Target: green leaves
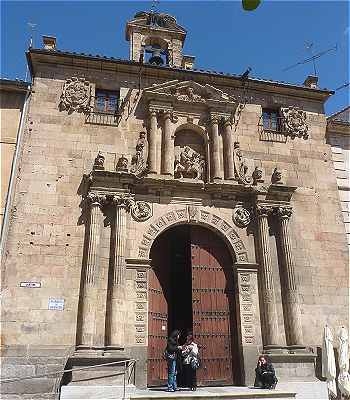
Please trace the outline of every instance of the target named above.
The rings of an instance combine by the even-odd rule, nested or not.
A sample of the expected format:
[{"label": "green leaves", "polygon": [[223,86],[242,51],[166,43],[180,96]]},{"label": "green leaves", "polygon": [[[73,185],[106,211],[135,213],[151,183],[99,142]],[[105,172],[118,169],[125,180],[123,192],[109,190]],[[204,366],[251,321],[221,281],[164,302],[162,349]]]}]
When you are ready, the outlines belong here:
[{"label": "green leaves", "polygon": [[262,0],[242,0],[242,5],[244,10],[248,11],[252,11],[254,10],[260,5],[261,1]]}]

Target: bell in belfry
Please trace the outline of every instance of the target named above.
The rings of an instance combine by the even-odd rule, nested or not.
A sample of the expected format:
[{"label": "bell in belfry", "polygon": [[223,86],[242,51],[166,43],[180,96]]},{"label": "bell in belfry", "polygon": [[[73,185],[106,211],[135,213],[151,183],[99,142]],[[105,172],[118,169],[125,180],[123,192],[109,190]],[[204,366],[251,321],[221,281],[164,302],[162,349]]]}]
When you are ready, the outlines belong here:
[{"label": "bell in belfry", "polygon": [[163,49],[154,47],[151,49],[152,55],[149,60],[149,62],[150,64],[161,65],[165,62],[164,61],[162,57],[162,50]]}]

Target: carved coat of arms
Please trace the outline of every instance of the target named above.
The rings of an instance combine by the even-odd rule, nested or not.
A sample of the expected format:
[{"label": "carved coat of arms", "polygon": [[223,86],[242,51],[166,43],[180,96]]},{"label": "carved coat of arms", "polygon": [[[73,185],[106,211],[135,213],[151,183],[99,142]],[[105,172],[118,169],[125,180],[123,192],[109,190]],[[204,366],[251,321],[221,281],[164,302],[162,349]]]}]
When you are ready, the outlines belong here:
[{"label": "carved coat of arms", "polygon": [[307,139],[308,137],[308,126],[306,120],[306,112],[302,110],[297,107],[289,107],[287,108],[282,108],[281,111],[284,118],[284,127],[286,131],[291,138],[300,137]]},{"label": "carved coat of arms", "polygon": [[60,104],[62,108],[67,110],[70,112],[76,111],[81,112],[85,112],[89,110],[90,96],[90,83],[83,78],[72,77],[66,80],[63,89],[61,97],[61,102]]}]

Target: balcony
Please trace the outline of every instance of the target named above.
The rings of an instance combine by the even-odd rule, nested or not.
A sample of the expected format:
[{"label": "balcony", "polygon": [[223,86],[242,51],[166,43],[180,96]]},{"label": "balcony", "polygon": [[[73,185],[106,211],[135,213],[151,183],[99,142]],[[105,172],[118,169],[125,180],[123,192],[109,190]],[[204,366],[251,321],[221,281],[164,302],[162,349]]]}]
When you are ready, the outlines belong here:
[{"label": "balcony", "polygon": [[284,128],[285,124],[285,118],[280,116],[272,119],[266,120],[263,114],[259,120],[258,125],[259,137],[260,141],[275,142],[282,143],[286,143],[288,134]]},{"label": "balcony", "polygon": [[122,99],[119,99],[112,104],[108,107],[101,107],[97,100],[101,99],[99,98],[91,97],[91,103],[94,107],[86,116],[85,123],[97,125],[112,126],[118,126],[122,113]]}]

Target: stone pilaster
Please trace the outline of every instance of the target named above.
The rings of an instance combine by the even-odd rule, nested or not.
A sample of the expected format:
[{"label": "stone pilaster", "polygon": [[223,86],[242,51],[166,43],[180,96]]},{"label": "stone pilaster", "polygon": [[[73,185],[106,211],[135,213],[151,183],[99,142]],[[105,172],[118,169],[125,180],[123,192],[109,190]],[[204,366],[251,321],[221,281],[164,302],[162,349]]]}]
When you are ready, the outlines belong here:
[{"label": "stone pilaster", "polygon": [[173,176],[174,172],[174,143],[172,131],[172,115],[171,111],[166,111],[164,114],[164,132],[163,136],[164,144],[164,148],[163,146],[164,151],[162,155],[162,173],[166,175]]},{"label": "stone pilaster", "polygon": [[232,123],[230,118],[224,118],[224,123],[223,146],[223,153],[224,165],[225,179],[232,180],[235,178],[234,174],[233,151],[232,128]]},{"label": "stone pilaster", "polygon": [[222,179],[223,177],[223,172],[221,168],[220,155],[219,129],[218,124],[218,117],[214,116],[211,116],[210,125],[211,123],[211,155],[212,175],[212,179]]},{"label": "stone pilaster", "polygon": [[149,144],[148,165],[149,173],[152,174],[156,174],[160,171],[157,171],[157,142],[158,144],[157,135],[157,111],[154,109],[150,109],[149,112],[150,117],[149,126]]},{"label": "stone pilaster", "polygon": [[264,341],[264,345],[271,346],[278,345],[279,341],[276,303],[273,279],[272,268],[271,253],[269,241],[269,236],[268,215],[272,212],[271,208],[259,205],[256,208],[258,224],[258,232],[260,268],[259,280],[260,284],[262,306]]},{"label": "stone pilaster", "polygon": [[80,330],[79,334],[78,345],[90,348],[98,348],[104,346],[105,328],[105,313],[102,315],[98,312],[100,299],[98,295],[100,288],[100,257],[101,231],[103,223],[103,215],[101,209],[104,197],[91,193],[87,196],[90,204],[90,217],[87,253],[82,285],[82,289],[80,301],[80,314],[79,318]]},{"label": "stone pilaster", "polygon": [[257,276],[258,271],[257,264],[243,263],[235,263],[235,275],[236,289],[238,293],[239,321],[239,325],[241,340],[240,345],[244,363],[243,383],[246,386],[254,384],[256,361],[262,344],[261,329],[259,306],[258,281]]},{"label": "stone pilaster", "polygon": [[111,266],[112,270],[109,275],[108,318],[108,330],[107,334],[108,340],[108,345],[114,347],[120,347],[124,342],[124,326],[126,309],[125,311],[125,282],[126,266],[125,255],[126,247],[127,225],[127,214],[132,203],[132,198],[128,195],[123,195],[119,196],[115,196],[113,203],[115,206],[115,259]]},{"label": "stone pilaster", "polygon": [[282,287],[282,294],[284,301],[285,312],[287,317],[285,319],[287,327],[286,336],[288,345],[303,345],[303,338],[301,322],[301,315],[298,290],[296,282],[294,260],[290,239],[289,226],[289,221],[292,214],[292,209],[289,207],[280,207],[275,210],[279,221],[279,229],[280,247],[283,259],[282,262],[284,271],[283,272],[283,278],[284,284]]}]

